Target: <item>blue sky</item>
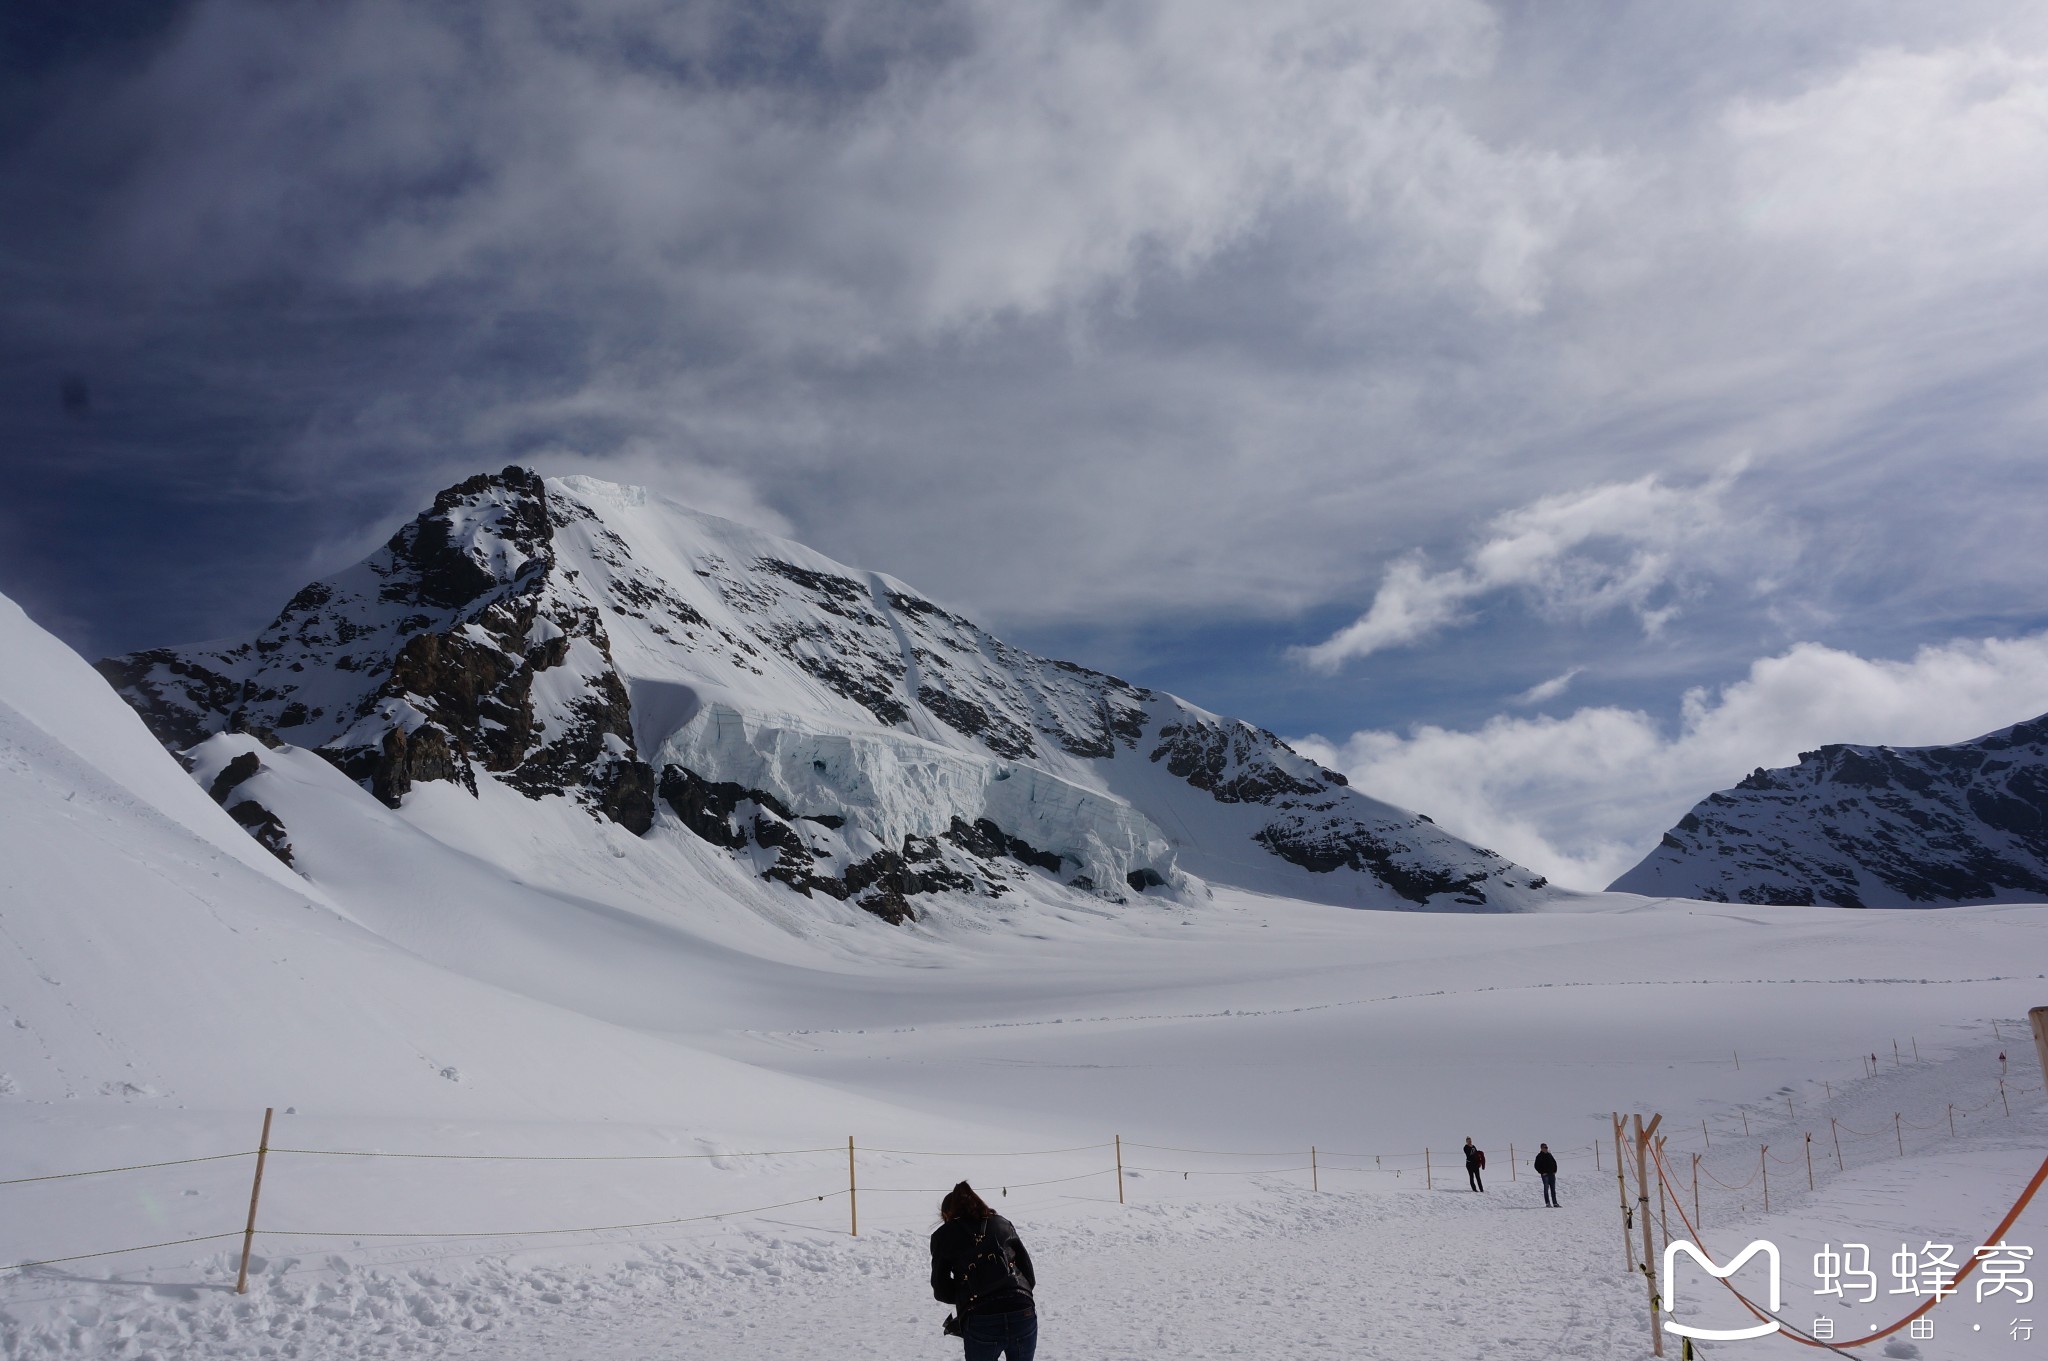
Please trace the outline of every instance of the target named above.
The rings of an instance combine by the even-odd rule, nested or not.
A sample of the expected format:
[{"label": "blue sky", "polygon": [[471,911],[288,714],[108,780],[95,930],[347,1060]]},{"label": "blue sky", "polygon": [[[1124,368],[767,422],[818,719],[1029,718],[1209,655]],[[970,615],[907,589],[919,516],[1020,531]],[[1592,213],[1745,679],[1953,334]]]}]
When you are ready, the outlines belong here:
[{"label": "blue sky", "polygon": [[1947,742],[2048,710],[2044,569],[2048,343],[2048,12],[2020,3],[1493,4],[1467,0],[1059,3],[929,0],[675,5],[605,0],[447,4],[12,4],[1,23],[0,586],[88,654],[252,630],[302,581],[358,557],[443,484],[509,462],[639,481],[921,584],[1025,645],[1110,668],[1312,743],[1369,788],[1572,881],[1618,873],[1695,797],[1822,741]]}]

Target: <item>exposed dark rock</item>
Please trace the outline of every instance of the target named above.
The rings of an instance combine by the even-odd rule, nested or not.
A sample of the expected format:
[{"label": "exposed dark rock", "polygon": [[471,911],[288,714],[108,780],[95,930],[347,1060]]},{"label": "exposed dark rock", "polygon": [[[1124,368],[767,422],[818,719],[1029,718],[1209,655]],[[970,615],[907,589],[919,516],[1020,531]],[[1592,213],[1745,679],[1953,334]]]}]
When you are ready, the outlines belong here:
[{"label": "exposed dark rock", "polygon": [[846,578],[814,571],[780,560],[765,557],[757,560],[758,567],[800,585],[813,595],[823,608],[847,617],[871,620],[873,616],[868,612],[869,591],[862,583]]},{"label": "exposed dark rock", "polygon": [[388,729],[379,745],[347,748],[322,747],[315,750],[350,777],[367,786],[372,794],[388,806],[397,808],[416,782],[439,779],[457,781],[474,792],[474,784],[467,765],[445,732],[432,724],[424,724],[409,733],[401,725]]},{"label": "exposed dark rock", "polygon": [[593,786],[598,808],[604,815],[636,836],[644,835],[651,827],[654,818],[656,781],[652,767],[645,762],[623,759],[614,763],[607,778],[600,778]]},{"label": "exposed dark rock", "polygon": [[1483,885],[1492,867],[1457,867],[1426,863],[1416,864],[1411,848],[1389,840],[1356,823],[1346,827],[1297,823],[1295,819],[1284,819],[1257,832],[1254,839],[1274,853],[1317,874],[1345,868],[1370,874],[1403,898],[1422,906],[1438,894],[1448,894],[1472,906],[1486,903]]},{"label": "exposed dark rock", "polygon": [[1036,755],[1036,748],[1029,731],[999,715],[994,715],[972,701],[959,698],[928,686],[920,686],[918,700],[933,714],[957,732],[980,739],[992,752],[1010,759],[1022,759]]},{"label": "exposed dark rock", "polygon": [[1892,906],[2048,898],[2048,717],[1952,746],[1902,749],[1832,745],[1803,753],[1797,766],[1753,772],[1732,789],[1710,794],[1666,833],[1648,858],[1614,883],[1616,889],[1772,905]]},{"label": "exposed dark rock", "polygon": [[747,829],[733,820],[741,802],[752,801],[787,821],[792,816],[779,800],[762,791],[747,789],[734,782],[709,782],[686,768],[669,764],[662,772],[658,787],[659,797],[674,811],[685,827],[702,840],[731,849],[744,848],[749,842]]},{"label": "exposed dark rock", "polygon": [[1128,884],[1134,891],[1143,892],[1151,888],[1164,887],[1167,881],[1150,867],[1142,867],[1128,873],[1126,877]]},{"label": "exposed dark rock", "polygon": [[893,694],[893,683],[901,678],[903,672],[899,666],[886,684],[854,672],[834,659],[808,654],[796,658],[803,669],[838,693],[860,704],[886,726],[897,726],[906,722],[910,712]]},{"label": "exposed dark rock", "polygon": [[209,795],[216,803],[225,804],[230,793],[241,784],[256,774],[261,767],[261,758],[255,752],[245,752],[232,759],[216,776],[208,790]]},{"label": "exposed dark rock", "polygon": [[1270,802],[1282,794],[1311,795],[1324,792],[1325,784],[1291,774],[1270,758],[1274,748],[1295,754],[1272,734],[1240,723],[1226,726],[1186,722],[1161,726],[1151,761],[1165,760],[1168,771],[1223,803]]},{"label": "exposed dark rock", "polygon": [[1057,874],[1065,861],[1056,853],[1039,849],[1022,839],[1010,835],[989,818],[978,819],[971,825],[956,816],[944,836],[948,841],[984,859],[1007,855],[1023,863]]},{"label": "exposed dark rock", "polygon": [[281,820],[272,812],[251,798],[244,798],[227,809],[229,816],[248,831],[258,842],[288,866],[293,865],[294,857],[288,834]]},{"label": "exposed dark rock", "polygon": [[197,663],[167,648],[101,659],[95,669],[135,708],[154,735],[170,749],[185,750],[221,729],[219,717],[234,712],[243,700],[245,684]]}]

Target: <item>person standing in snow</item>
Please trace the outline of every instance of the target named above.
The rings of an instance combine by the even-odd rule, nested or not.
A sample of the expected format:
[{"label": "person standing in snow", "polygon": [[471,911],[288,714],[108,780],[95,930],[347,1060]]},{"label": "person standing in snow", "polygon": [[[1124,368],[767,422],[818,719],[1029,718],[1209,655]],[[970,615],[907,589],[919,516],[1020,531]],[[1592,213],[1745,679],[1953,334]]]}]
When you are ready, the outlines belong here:
[{"label": "person standing in snow", "polygon": [[1469,1135],[1464,1144],[1463,1151],[1471,1189],[1476,1192],[1483,1192],[1484,1188],[1481,1173],[1485,1165],[1485,1154],[1474,1145]]},{"label": "person standing in snow", "polygon": [[1038,1331],[1034,1299],[1035,1269],[1012,1223],[994,1212],[964,1180],[947,1193],[940,1205],[941,1226],[931,1234],[931,1285],[935,1299],[955,1306],[955,1314],[946,1320],[944,1332],[962,1337],[965,1361],[1033,1361]]},{"label": "person standing in snow", "polygon": [[1533,1161],[1533,1167],[1541,1179],[1546,1206],[1554,1208],[1558,1206],[1556,1187],[1557,1162],[1553,1154],[1549,1151],[1547,1143],[1542,1143]]}]

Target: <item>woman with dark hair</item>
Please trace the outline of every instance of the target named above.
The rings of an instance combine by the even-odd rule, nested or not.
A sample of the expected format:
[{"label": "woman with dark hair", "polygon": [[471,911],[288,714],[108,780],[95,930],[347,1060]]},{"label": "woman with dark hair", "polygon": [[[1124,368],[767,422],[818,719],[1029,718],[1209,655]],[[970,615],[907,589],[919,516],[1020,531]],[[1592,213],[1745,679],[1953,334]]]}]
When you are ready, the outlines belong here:
[{"label": "woman with dark hair", "polygon": [[935,1299],[955,1306],[955,1314],[946,1321],[945,1332],[963,1337],[965,1361],[1033,1361],[1038,1334],[1033,1294],[1036,1271],[1011,1222],[994,1212],[964,1180],[943,1197],[940,1208],[941,1225],[931,1235],[932,1268],[931,1283]]}]

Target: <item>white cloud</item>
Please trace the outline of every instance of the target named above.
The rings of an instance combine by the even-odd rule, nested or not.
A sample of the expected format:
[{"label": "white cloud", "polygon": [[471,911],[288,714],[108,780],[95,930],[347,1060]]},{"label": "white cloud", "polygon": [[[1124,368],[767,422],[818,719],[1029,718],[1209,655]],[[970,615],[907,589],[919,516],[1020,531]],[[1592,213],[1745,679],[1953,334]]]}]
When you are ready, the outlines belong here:
[{"label": "white cloud", "polygon": [[1567,671],[1535,685],[1515,697],[1512,702],[1519,707],[1527,707],[1545,703],[1563,694],[1583,671],[1583,667],[1573,667]]},{"label": "white cloud", "polygon": [[[1619,608],[1633,612],[1647,634],[1655,634],[1678,609],[1664,594],[1693,556],[1704,567],[1708,549],[1726,526],[1722,499],[1744,467],[1740,463],[1693,487],[1670,487],[1654,476],[1544,498],[1496,517],[1463,567],[1432,574],[1416,554],[1391,564],[1368,612],[1321,643],[1295,651],[1299,661],[1325,674],[1385,648],[1418,642],[1466,620],[1464,604],[1496,592],[1517,588],[1547,617],[1589,619]],[[1610,546],[1614,551],[1602,554],[1585,550]]]},{"label": "white cloud", "polygon": [[1737,100],[1723,118],[1732,149],[1738,210],[1744,224],[1761,238],[1823,245],[1838,263],[1891,269],[1910,261],[1911,269],[1891,282],[1910,293],[1976,276],[2011,274],[2016,264],[2048,261],[2048,241],[2037,228],[2045,191],[2040,168],[2048,151],[2048,55],[2013,51],[1981,42],[1921,51],[1887,47],[1866,53],[1835,76],[1787,98]]},{"label": "white cloud", "polygon": [[[136,255],[172,259],[222,283],[320,267],[367,291],[416,291],[490,276],[522,302],[571,286],[625,286],[700,312],[762,356],[855,356],[1105,300],[1125,302],[1147,266],[1188,274],[1240,241],[1281,204],[1313,197],[1400,246],[1417,269],[1479,306],[1533,312],[1548,286],[1548,258],[1583,202],[1604,192],[1603,158],[1489,145],[1442,106],[1445,87],[1483,75],[1495,60],[1495,16],[1478,0],[1357,6],[1338,0],[1146,0],[1115,6],[987,0],[821,7],[809,80],[705,79],[749,26],[744,5],[700,7],[692,22],[609,0],[500,4],[466,17],[366,0],[283,14],[242,0],[210,0],[133,99],[164,112],[151,163],[127,194],[125,231]],[[807,20],[782,15],[788,42]]]},{"label": "white cloud", "polygon": [[[1206,625],[1352,606],[1358,624],[1315,652],[1322,664],[1433,640],[1509,601],[1557,620],[1617,616],[1690,651],[1757,657],[1795,637],[1758,609],[1696,609],[1688,584],[1775,574],[1790,619],[1921,619],[1940,638],[1971,617],[2027,618],[2048,563],[2043,460],[2048,185],[2039,113],[2048,19],[1995,0],[1608,7],[1590,29],[1553,7],[1456,0],[694,0],[508,0],[480,6],[194,0],[153,47],[24,90],[23,136],[0,149],[0,258],[18,260],[0,342],[91,375],[121,419],[17,428],[12,444],[67,488],[80,473],[266,491],[323,523],[280,539],[369,537],[433,486],[548,449],[676,460],[685,489],[711,469],[825,550],[939,584],[997,627]],[[1558,489],[1604,488],[1622,518],[1752,449],[1715,533],[1632,536]],[[68,528],[57,555],[104,560],[136,549],[124,526],[40,504],[26,515]],[[166,594],[281,570],[252,539],[233,567],[185,553]],[[1464,541],[1473,525],[1518,505],[1483,550]]]},{"label": "white cloud", "polygon": [[1829,743],[1906,746],[1954,743],[2048,712],[2048,632],[1926,647],[1906,661],[1873,660],[1809,642],[1753,663],[1746,678],[1714,691],[1699,687],[1684,693],[1675,732],[1642,710],[1588,706],[1562,718],[1497,715],[1473,731],[1421,725],[1405,733],[1361,731],[1338,743],[1312,736],[1295,744],[1378,798],[1428,813],[1444,827],[1575,887],[1602,888],[1652,849],[1662,832],[1709,792],[1728,787],[1755,768],[1791,765],[1801,752]]}]

